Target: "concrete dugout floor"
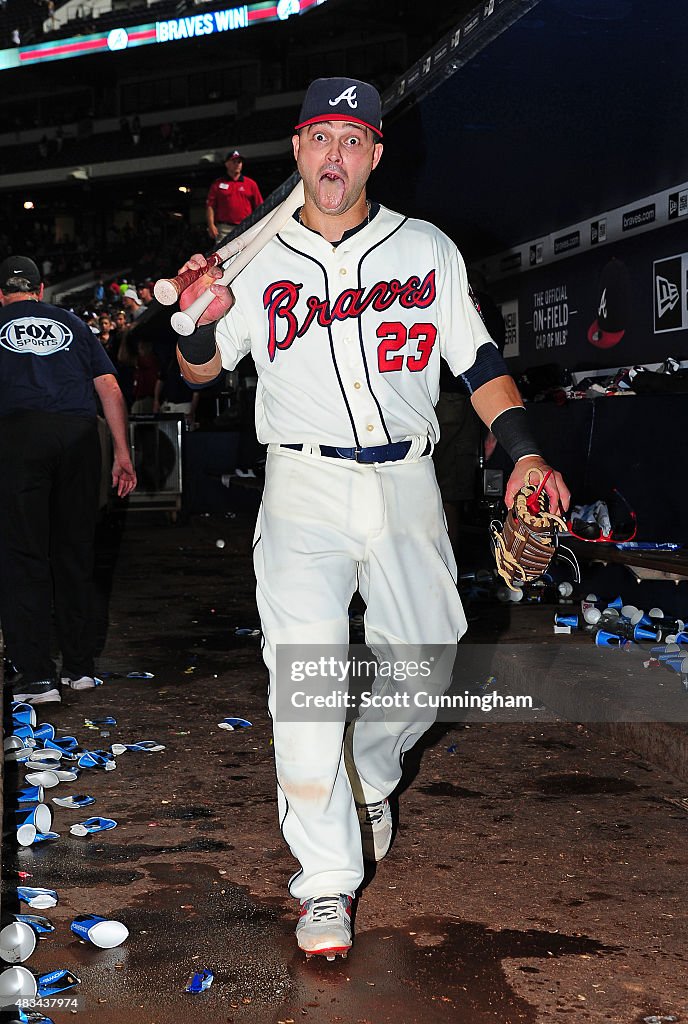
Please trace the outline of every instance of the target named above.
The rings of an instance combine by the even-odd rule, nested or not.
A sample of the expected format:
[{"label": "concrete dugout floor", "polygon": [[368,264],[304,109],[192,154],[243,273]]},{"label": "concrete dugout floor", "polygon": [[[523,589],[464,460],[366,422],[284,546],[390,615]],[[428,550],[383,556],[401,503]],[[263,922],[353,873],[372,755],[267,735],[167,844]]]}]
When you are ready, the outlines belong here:
[{"label": "concrete dugout floor", "polygon": [[[112,773],[86,772],[46,794],[90,793],[98,802],[80,812],[54,808],[58,841],[18,850],[5,845],[3,901],[9,911],[18,870],[32,873],[26,884],[58,889],[60,904],[45,913],[57,927],[25,965],[38,972],[69,966],[81,978],[79,1015],[46,1009],[55,1022],[77,1019],[102,1024],[165,1024],[170,1021],[251,1024],[310,1021],[314,1024],[429,1024],[463,1021],[473,1024],[578,1020],[627,1024],[648,1017],[688,1020],[685,895],[688,783],[584,726],[559,722],[533,724],[472,722],[434,727],[399,799],[399,827],[391,853],[367,882],[357,908],[355,945],[347,961],[306,963],[293,942],[296,906],[285,890],[295,865],[279,834],[260,640],[235,637],[235,628],[257,626],[250,555],[253,515],[196,517],[187,525],[171,525],[153,514],[137,513],[104,533],[98,561],[101,592],[109,594],[109,624],[99,670],[115,674],[97,691],[66,694],[62,706],[47,705],[38,715],[91,747],[155,738],[166,746],[164,753],[125,753]],[[88,911],[125,921],[131,934],[124,946],[105,952],[74,941],[68,928],[72,917]],[[551,640],[551,612],[537,607],[516,607],[503,638]],[[69,825],[91,814],[115,818],[118,828],[83,840],[69,835]],[[190,974],[206,965],[216,971],[213,988],[195,997],[183,991]],[[85,729],[84,717],[116,716],[107,736]],[[254,727],[227,733],[216,726],[228,714],[248,718]],[[151,681],[124,678],[132,669],[155,672]]]}]

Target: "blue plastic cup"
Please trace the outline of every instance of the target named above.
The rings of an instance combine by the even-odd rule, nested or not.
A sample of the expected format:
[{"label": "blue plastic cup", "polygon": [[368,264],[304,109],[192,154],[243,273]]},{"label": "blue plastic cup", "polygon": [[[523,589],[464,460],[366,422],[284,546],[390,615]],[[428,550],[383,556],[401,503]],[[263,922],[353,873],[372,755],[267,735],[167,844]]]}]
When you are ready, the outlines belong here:
[{"label": "blue plastic cup", "polygon": [[38,726],[34,728],[34,737],[38,740],[42,742],[53,739],[55,735],[55,726],[47,722],[46,723],[42,723]]},{"label": "blue plastic cup", "polygon": [[123,923],[100,916],[87,914],[79,916],[73,920],[70,926],[72,932],[81,939],[89,942],[97,947],[106,949],[118,946],[125,941],[129,933],[127,928]]},{"label": "blue plastic cup", "polygon": [[52,815],[50,807],[42,802],[29,807],[20,809],[16,812],[17,818],[16,836],[20,846],[31,846],[36,838],[37,833],[49,833],[52,822]]},{"label": "blue plastic cup", "polygon": [[42,998],[50,997],[58,993],[74,987],[80,983],[80,979],[70,971],[65,969],[59,969],[39,976],[37,980],[37,995]]},{"label": "blue plastic cup", "polygon": [[29,785],[18,790],[15,799],[18,804],[44,803],[44,787],[41,785]]},{"label": "blue plastic cup", "polygon": [[55,931],[55,927],[49,919],[43,916],[38,915],[20,914],[13,914],[14,919],[27,925],[33,929],[37,936],[49,934]]},{"label": "blue plastic cup", "polygon": [[660,631],[645,626],[635,625],[633,632],[633,639],[636,641],[650,641],[656,644],[659,640],[661,635]]},{"label": "blue plastic cup", "polygon": [[17,895],[20,900],[26,903],[33,908],[42,910],[56,906],[58,902],[58,895],[56,891],[49,888],[20,886],[17,889]]},{"label": "blue plastic cup", "polygon": [[623,637],[600,629],[596,634],[595,639],[595,646],[621,647],[624,646],[629,642]]},{"label": "blue plastic cup", "polygon": [[568,626],[574,629],[579,629],[579,618],[577,614],[555,614],[554,621],[556,625],[563,626]]},{"label": "blue plastic cup", "polygon": [[20,999],[32,999],[36,997],[38,989],[36,978],[32,972],[25,967],[15,966],[3,971],[0,975],[0,1007],[5,1008],[12,1006]]},{"label": "blue plastic cup", "polygon": [[36,934],[28,924],[14,920],[0,930],[0,958],[5,962],[14,964],[23,962],[31,956],[35,949],[37,941]]},{"label": "blue plastic cup", "polygon": [[620,613],[622,608],[624,607],[623,597],[619,596],[612,601],[608,603],[607,607],[615,609]]},{"label": "blue plastic cup", "polygon": [[12,702],[12,718],[18,721],[22,724],[27,724],[33,726],[37,724],[36,711],[34,707],[24,702]]}]

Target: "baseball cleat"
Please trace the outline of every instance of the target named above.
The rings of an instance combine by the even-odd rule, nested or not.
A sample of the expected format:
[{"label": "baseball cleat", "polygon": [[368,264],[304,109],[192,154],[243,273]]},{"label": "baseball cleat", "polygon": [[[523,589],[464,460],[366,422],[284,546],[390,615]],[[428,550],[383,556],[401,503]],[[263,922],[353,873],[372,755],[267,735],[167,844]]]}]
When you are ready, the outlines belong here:
[{"label": "baseball cleat", "polygon": [[393,828],[392,815],[388,799],[384,799],[374,803],[361,805],[355,804],[361,829],[362,851],[364,859],[369,861],[380,862],[387,854],[391,845]]},{"label": "baseball cleat", "polygon": [[300,915],[296,929],[296,935],[299,948],[306,953],[306,960],[316,955],[326,957],[328,961],[334,961],[337,955],[345,959],[352,944],[351,931],[351,912],[352,898],[344,893],[311,898],[302,902]]}]

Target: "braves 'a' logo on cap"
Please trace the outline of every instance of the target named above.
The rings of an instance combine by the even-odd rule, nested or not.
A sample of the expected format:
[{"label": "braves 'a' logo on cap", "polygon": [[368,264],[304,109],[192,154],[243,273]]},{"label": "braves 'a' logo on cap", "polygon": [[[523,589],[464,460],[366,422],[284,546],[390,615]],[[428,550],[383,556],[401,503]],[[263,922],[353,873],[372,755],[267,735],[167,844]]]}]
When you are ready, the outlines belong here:
[{"label": "braves 'a' logo on cap", "polygon": [[329,105],[334,107],[338,105],[342,100],[346,101],[351,109],[356,109],[358,105],[356,86],[351,86],[346,89],[337,97],[329,100]]}]

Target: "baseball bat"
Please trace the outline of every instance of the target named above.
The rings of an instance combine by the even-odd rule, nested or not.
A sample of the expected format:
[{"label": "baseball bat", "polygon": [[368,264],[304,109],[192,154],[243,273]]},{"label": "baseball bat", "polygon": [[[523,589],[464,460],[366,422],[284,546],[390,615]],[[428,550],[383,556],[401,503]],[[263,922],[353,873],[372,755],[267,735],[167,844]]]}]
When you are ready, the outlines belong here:
[{"label": "baseball bat", "polygon": [[[173,305],[178,299],[180,294],[184,290],[202,275],[205,271],[190,269],[172,278],[157,280],[154,286],[154,296],[162,305]],[[241,235],[220,248],[207,257],[208,268],[220,265],[243,249],[245,243]]]},{"label": "baseball bat", "polygon": [[[240,237],[246,241],[241,252],[232,259],[221,278],[213,283],[227,286],[248,264],[254,257],[279,231],[288,221],[298,207],[303,205],[304,199],[303,183],[300,179],[293,190],[279,206]],[[176,312],[171,318],[172,327],[179,335],[188,336],[194,332],[198,320],[215,297],[209,288],[183,311]]]}]

